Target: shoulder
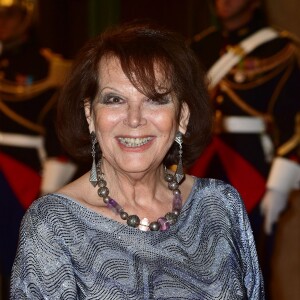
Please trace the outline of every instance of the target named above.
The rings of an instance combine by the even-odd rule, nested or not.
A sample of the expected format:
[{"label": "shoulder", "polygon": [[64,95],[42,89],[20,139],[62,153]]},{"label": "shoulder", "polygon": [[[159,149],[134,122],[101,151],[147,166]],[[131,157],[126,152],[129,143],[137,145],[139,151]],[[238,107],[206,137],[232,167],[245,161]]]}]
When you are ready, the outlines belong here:
[{"label": "shoulder", "polygon": [[54,194],[50,193],[52,194],[47,194],[38,198],[38,199],[33,202],[27,211],[27,213],[40,212],[45,212],[47,211],[52,212],[54,208],[59,207],[65,207],[66,205],[66,198],[63,197],[58,194]]},{"label": "shoulder", "polygon": [[287,48],[291,48],[292,47],[294,51],[291,52],[295,52],[296,48],[299,48],[300,44],[298,37],[290,32],[287,31],[277,27],[269,27],[274,30],[278,33],[277,37],[266,42],[257,47],[253,52],[255,54],[262,57],[268,57],[274,55],[283,51],[286,52]]},{"label": "shoulder", "polygon": [[220,180],[205,178],[197,178],[194,187],[192,194],[189,200],[183,208],[182,214],[187,225],[187,226],[200,229],[204,226],[210,233],[215,232],[217,234],[223,233],[228,234],[236,239],[240,239],[240,235],[249,230],[249,222],[244,204],[237,190],[232,186]]},{"label": "shoulder", "polygon": [[212,26],[206,29],[201,32],[194,35],[188,42],[188,43],[192,49],[197,49],[201,48],[204,49],[204,48],[209,46],[211,47],[219,44],[222,38],[222,36],[220,32],[217,28]]},{"label": "shoulder", "polygon": [[84,236],[85,232],[91,228],[94,228],[95,224],[94,215],[81,205],[70,198],[64,196],[59,194],[48,194],[34,201],[23,217],[20,234],[24,237],[31,238],[35,241],[42,241],[45,239],[60,242],[72,244],[80,239],[81,236]]},{"label": "shoulder", "polygon": [[51,226],[54,224],[58,224],[58,221],[60,221],[59,223],[66,219],[66,216],[72,214],[70,206],[68,203],[69,201],[65,198],[56,194],[47,194],[35,200],[26,212],[23,219],[23,223],[31,224],[36,227],[39,224],[48,224]]},{"label": "shoulder", "polygon": [[217,207],[218,209],[222,209],[225,214],[233,215],[237,212],[245,212],[244,204],[242,200],[238,191],[231,185],[221,180],[216,179],[204,178],[196,178],[195,188],[194,199],[197,204],[203,209],[203,207]]},{"label": "shoulder", "polygon": [[221,34],[219,30],[215,27],[211,27],[199,33],[192,37],[188,43],[190,47],[198,57],[202,65],[205,69],[209,69],[213,63],[217,60],[219,56],[219,52],[221,48],[223,39]]},{"label": "shoulder", "polygon": [[298,36],[294,33],[283,28],[276,26],[275,26],[271,28],[273,28],[278,31],[280,37],[288,42],[292,43],[299,47],[300,45],[300,37]]},{"label": "shoulder", "polygon": [[198,42],[202,41],[207,38],[210,38],[219,34],[219,33],[216,27],[212,26],[211,26],[200,32],[196,34],[192,37],[191,42],[197,43]]},{"label": "shoulder", "polygon": [[196,178],[196,182],[197,190],[200,193],[211,194],[217,196],[223,197],[227,195],[232,196],[230,195],[234,194],[234,197],[239,198],[239,194],[235,188],[231,185],[230,184],[218,179],[208,178]]}]

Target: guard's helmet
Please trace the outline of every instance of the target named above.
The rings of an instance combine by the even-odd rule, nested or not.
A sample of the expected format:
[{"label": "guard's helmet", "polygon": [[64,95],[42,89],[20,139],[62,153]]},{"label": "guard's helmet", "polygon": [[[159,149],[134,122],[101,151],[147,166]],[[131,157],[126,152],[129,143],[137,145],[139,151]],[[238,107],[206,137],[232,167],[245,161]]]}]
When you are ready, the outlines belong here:
[{"label": "guard's helmet", "polygon": [[34,20],[36,11],[36,0],[0,0],[0,41],[3,43],[9,42],[17,39],[25,33],[32,24]]}]

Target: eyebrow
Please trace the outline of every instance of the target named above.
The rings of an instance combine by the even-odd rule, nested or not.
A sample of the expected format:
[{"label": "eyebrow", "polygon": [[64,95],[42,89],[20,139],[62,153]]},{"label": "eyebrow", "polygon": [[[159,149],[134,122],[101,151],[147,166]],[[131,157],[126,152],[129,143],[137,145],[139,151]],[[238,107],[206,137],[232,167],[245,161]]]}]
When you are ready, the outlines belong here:
[{"label": "eyebrow", "polygon": [[100,94],[104,91],[102,90],[108,89],[112,90],[116,92],[120,92],[120,91],[114,88],[109,86],[107,86],[103,87],[100,91],[99,89],[99,94]]}]

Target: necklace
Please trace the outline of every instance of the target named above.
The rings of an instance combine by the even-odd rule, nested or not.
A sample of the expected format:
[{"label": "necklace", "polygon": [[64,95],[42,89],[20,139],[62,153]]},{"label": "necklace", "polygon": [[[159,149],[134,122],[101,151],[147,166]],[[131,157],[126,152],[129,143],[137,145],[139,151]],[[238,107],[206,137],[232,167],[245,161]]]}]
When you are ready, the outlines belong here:
[{"label": "necklace", "polygon": [[104,174],[101,170],[101,160],[97,165],[97,176],[98,194],[109,209],[118,214],[122,219],[127,221],[127,225],[131,227],[138,228],[143,231],[165,231],[169,229],[171,225],[175,224],[179,216],[182,205],[182,200],[181,193],[179,189],[179,183],[175,179],[173,175],[168,172],[165,167],[165,173],[164,180],[168,183],[168,187],[173,193],[173,200],[172,211],[167,213],[164,217],[159,217],[157,220],[150,223],[147,218],[140,219],[137,215],[130,215],[120,206],[116,200],[112,199],[109,195],[109,190],[106,185],[108,185],[104,178]]}]

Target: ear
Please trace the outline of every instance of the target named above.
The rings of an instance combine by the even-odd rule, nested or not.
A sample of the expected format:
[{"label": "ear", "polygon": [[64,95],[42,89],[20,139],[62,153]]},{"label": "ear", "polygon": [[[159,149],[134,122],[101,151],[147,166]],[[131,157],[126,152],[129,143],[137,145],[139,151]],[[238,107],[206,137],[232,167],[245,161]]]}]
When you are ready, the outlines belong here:
[{"label": "ear", "polygon": [[90,103],[89,99],[85,99],[84,102],[84,109],[87,122],[89,126],[89,129],[90,133],[94,131],[95,131],[94,123],[92,115],[91,103]]},{"label": "ear", "polygon": [[187,130],[187,128],[189,121],[190,115],[190,111],[188,105],[185,103],[183,103],[181,111],[180,119],[179,124],[179,131],[183,134],[185,134]]}]

